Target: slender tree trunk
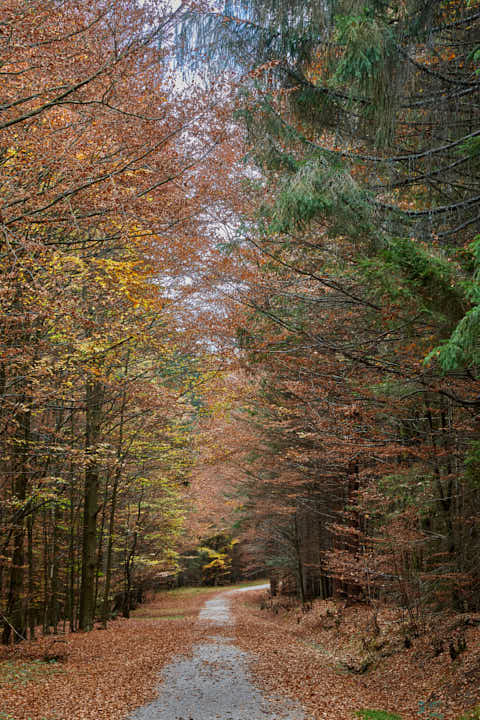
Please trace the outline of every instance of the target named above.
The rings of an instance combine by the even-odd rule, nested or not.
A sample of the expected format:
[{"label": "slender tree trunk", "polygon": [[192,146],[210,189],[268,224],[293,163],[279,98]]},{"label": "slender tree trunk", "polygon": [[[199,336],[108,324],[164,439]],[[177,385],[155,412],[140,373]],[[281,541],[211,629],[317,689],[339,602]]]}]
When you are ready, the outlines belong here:
[{"label": "slender tree trunk", "polygon": [[127,550],[125,561],[125,584],[124,593],[123,616],[128,619],[130,617],[131,605],[132,575],[132,568],[136,550],[138,535],[136,529],[133,534],[132,546],[128,552]]},{"label": "slender tree trunk", "polygon": [[127,537],[127,541],[125,559],[125,581],[124,600],[123,615],[126,619],[130,617],[131,605],[132,575],[132,570],[137,547],[138,535],[138,527],[140,522],[142,502],[143,500],[143,490],[138,501],[136,519],[132,542],[130,549],[128,551],[128,534]]},{"label": "slender tree trunk", "polygon": [[452,491],[451,478],[446,489],[444,489],[443,484],[442,472],[438,458],[438,444],[436,435],[439,431],[435,427],[432,411],[426,400],[426,408],[430,431],[431,444],[434,449],[434,471],[436,479],[436,484],[439,496],[439,501],[443,514],[447,536],[447,545],[449,554],[453,556],[455,552],[455,543],[453,523],[451,512],[452,504],[451,489]]},{"label": "slender tree trunk", "polygon": [[51,508],[52,530],[52,552],[50,568],[50,581],[51,585],[50,608],[50,624],[53,628],[53,633],[57,635],[58,627],[58,526],[56,509],[55,505]]},{"label": "slender tree trunk", "polygon": [[35,637],[35,609],[34,592],[35,588],[34,581],[34,566],[33,543],[33,534],[34,516],[32,512],[27,519],[27,547],[28,569],[28,596],[27,611],[29,631],[29,636],[32,641]]},{"label": "slender tree trunk", "polygon": [[75,595],[75,564],[76,558],[74,540],[74,522],[73,519],[70,531],[69,556],[68,581],[68,614],[70,629],[72,632],[76,632]]},{"label": "slender tree trunk", "polygon": [[[12,466],[15,472],[14,487],[14,496],[18,506],[14,512],[13,528],[13,552],[9,583],[6,613],[2,639],[4,644],[8,644],[13,633],[15,643],[26,637],[26,619],[24,589],[24,563],[25,519],[24,514],[28,483],[28,465],[27,461],[29,449],[31,416],[29,410],[19,411],[17,431],[13,449],[14,458]],[[28,408],[28,399],[24,397],[23,402]]]},{"label": "slender tree trunk", "polygon": [[125,363],[125,382],[122,392],[122,401],[120,410],[119,431],[117,450],[117,464],[115,470],[113,481],[108,532],[104,594],[102,612],[102,624],[105,629],[110,615],[110,597],[111,577],[115,521],[118,488],[121,477],[123,466],[123,445],[124,423],[126,404],[126,381],[128,374],[129,357],[131,353],[127,352]]},{"label": "slender tree trunk", "polygon": [[96,455],[100,431],[101,398],[102,392],[101,383],[97,380],[88,380],[86,384],[86,432],[85,441],[87,457],[87,465],[85,473],[83,526],[82,547],[82,565],[80,597],[79,626],[80,630],[87,631],[93,628],[95,616],[95,578],[99,479],[98,461]]},{"label": "slender tree trunk", "polygon": [[[6,367],[4,362],[0,362],[0,407],[3,411],[3,400],[6,393]],[[4,439],[2,442],[2,447],[3,451],[0,452],[0,472],[5,474],[7,477],[8,467],[8,462],[6,458],[8,455]],[[4,564],[0,562],[0,597],[1,607],[4,607],[4,599],[3,595],[4,585]],[[0,527],[5,527],[6,518],[7,516],[6,510],[0,503]],[[9,540],[9,535],[4,541],[2,537],[2,547],[0,551],[2,555],[6,555],[8,550]],[[0,412],[0,418],[1,420],[4,413]],[[2,243],[2,239],[0,239],[0,247]]]},{"label": "slender tree trunk", "polygon": [[297,565],[297,569],[298,587],[300,598],[302,605],[305,604],[306,597],[305,596],[304,575],[301,554],[301,549],[297,517],[295,512],[294,519],[294,542],[296,557]]},{"label": "slender tree trunk", "polygon": [[[67,569],[66,614],[68,618],[71,632],[75,632],[76,628],[75,601],[75,559],[76,561],[75,546],[76,516],[76,508],[75,504],[76,498],[74,479],[74,465],[71,461],[69,476],[69,511],[68,515],[69,529],[69,539]],[[71,446],[74,447],[74,416],[72,411],[70,422],[70,436]]]},{"label": "slender tree trunk", "polygon": [[104,593],[102,609],[102,624],[105,629],[110,615],[110,599],[111,577],[113,550],[115,519],[118,486],[122,468],[118,467],[115,471],[113,483],[110,511],[108,533],[106,561],[105,580]]},{"label": "slender tree trunk", "polygon": [[43,528],[43,576],[44,582],[43,605],[43,633],[46,634],[49,632],[49,619],[48,615],[49,597],[49,552],[48,539],[47,518],[46,511],[44,508],[42,512]]},{"label": "slender tree trunk", "polygon": [[103,561],[103,556],[104,536],[106,517],[106,511],[108,499],[108,475],[105,480],[101,518],[97,550],[97,557],[95,577],[95,597],[94,601],[95,607],[97,607],[99,584],[99,578]]}]

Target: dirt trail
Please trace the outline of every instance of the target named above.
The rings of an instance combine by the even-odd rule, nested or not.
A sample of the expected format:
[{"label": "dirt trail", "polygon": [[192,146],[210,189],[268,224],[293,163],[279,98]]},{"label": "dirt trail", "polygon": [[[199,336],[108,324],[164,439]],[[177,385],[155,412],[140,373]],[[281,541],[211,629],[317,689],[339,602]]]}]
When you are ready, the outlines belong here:
[{"label": "dirt trail", "polygon": [[[137,710],[129,716],[129,720],[307,720],[302,709],[285,698],[265,698],[255,684],[248,667],[248,654],[236,647],[230,638],[211,634],[208,641],[196,645],[190,658],[179,657],[164,668],[163,682],[159,688],[159,697],[153,702]],[[213,627],[225,627],[234,624],[230,608],[230,599],[233,593],[257,590],[264,586],[257,585],[239,590],[225,592],[206,602],[199,615],[199,621]]]}]

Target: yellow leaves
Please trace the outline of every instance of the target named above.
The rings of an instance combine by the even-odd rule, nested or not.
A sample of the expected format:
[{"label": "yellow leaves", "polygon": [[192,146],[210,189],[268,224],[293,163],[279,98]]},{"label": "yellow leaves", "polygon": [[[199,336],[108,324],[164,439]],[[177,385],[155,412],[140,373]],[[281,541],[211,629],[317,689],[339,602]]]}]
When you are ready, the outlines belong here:
[{"label": "yellow leaves", "polygon": [[124,260],[120,261],[106,259],[96,260],[97,273],[94,280],[104,289],[109,289],[119,295],[135,308],[142,308],[147,311],[153,309],[157,311],[162,308],[163,302],[155,287],[151,284],[149,276],[140,269],[137,261]]},{"label": "yellow leaves", "polygon": [[60,270],[64,272],[69,269],[71,270],[76,269],[79,271],[85,271],[87,267],[87,263],[83,259],[76,255],[70,254],[65,254],[57,251],[52,254],[50,265],[52,270]]},{"label": "yellow leaves", "polygon": [[18,151],[15,147],[11,146],[9,146],[6,151],[5,153],[7,157],[7,161],[6,159],[3,164],[5,168],[6,167],[12,166],[14,164],[13,160],[16,156],[18,152]]}]

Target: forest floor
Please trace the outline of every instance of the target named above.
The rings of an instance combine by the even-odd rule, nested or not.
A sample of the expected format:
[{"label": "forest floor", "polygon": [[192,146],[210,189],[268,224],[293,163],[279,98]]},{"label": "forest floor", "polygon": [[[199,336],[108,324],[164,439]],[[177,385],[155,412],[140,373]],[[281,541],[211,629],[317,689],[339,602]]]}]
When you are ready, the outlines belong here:
[{"label": "forest floor", "polygon": [[[359,710],[381,710],[393,713],[405,720],[448,720],[460,718],[480,720],[480,706],[472,713],[468,712],[480,702],[480,618],[476,616],[436,615],[422,637],[406,640],[410,647],[405,647],[405,620],[396,609],[379,607],[376,624],[370,607],[361,604],[345,607],[343,603],[316,601],[309,612],[303,612],[283,598],[272,602],[265,599],[265,593],[257,592],[234,599],[236,645],[249,652],[254,659],[251,668],[265,691],[279,692],[299,702],[317,720],[351,720]],[[366,713],[363,717],[382,720],[384,716]],[[460,653],[452,660],[450,650]]]},{"label": "forest floor", "polygon": [[152,601],[139,607],[129,620],[118,619],[110,623],[107,630],[96,629],[91,632],[42,637],[37,641],[20,643],[14,647],[0,647],[0,720],[122,720],[130,711],[154,698],[156,694],[159,673],[164,665],[176,655],[190,653],[194,644],[200,642],[206,633],[206,626],[197,622],[199,612],[206,600],[219,592],[219,588],[185,588],[157,595]]},{"label": "forest floor", "polygon": [[[308,613],[284,601],[267,601],[265,590],[219,595],[220,588],[189,588],[160,594],[138,609],[130,620],[117,619],[105,630],[48,637],[0,650],[0,720],[176,720],[237,720],[321,719],[352,720],[361,709],[390,711],[405,720],[456,720],[480,702],[480,617],[437,615],[424,636],[411,639],[411,647],[405,647],[405,622],[394,609],[380,608],[375,622],[369,607],[316,601]],[[365,714],[365,720],[388,720],[383,714]],[[165,681],[157,700],[159,674],[163,668]],[[232,604],[236,621],[232,627],[228,604]],[[480,720],[480,710],[464,717]],[[292,705],[279,698],[290,698]]]}]

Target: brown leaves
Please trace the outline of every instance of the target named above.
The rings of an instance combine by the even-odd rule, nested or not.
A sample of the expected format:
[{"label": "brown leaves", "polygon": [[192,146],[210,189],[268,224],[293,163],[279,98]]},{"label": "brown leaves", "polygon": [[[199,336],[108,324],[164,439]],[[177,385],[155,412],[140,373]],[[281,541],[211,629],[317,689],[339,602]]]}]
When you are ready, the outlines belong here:
[{"label": "brown leaves", "polygon": [[176,654],[187,653],[201,632],[192,622],[205,598],[202,594],[187,596],[172,594],[142,607],[137,616],[128,621],[120,620],[113,622],[107,630],[97,630],[84,634],[70,634],[65,637],[68,656],[64,662],[42,663],[45,652],[52,643],[52,637],[33,643],[24,643],[12,650],[3,649],[3,658],[13,668],[35,667],[43,670],[25,673],[22,682],[2,682],[5,678],[4,663],[0,663],[0,711],[19,720],[41,720],[45,718],[59,720],[121,720],[134,708],[154,697],[162,666]]},{"label": "brown leaves", "polygon": [[[236,638],[241,647],[256,654],[258,658],[253,667],[261,682],[269,691],[282,693],[303,703],[305,708],[315,719],[351,720],[354,711],[364,708],[377,708],[399,713],[404,720],[418,718],[419,703],[428,701],[434,695],[445,720],[456,717],[480,700],[478,680],[480,663],[480,633],[477,628],[468,630],[467,649],[458,661],[452,662],[448,650],[436,657],[431,645],[429,632],[424,638],[417,639],[409,650],[405,649],[400,638],[397,611],[383,607],[377,619],[386,638],[373,637],[371,629],[371,608],[362,604],[343,609],[339,616],[341,622],[330,622],[332,613],[336,612],[333,602],[316,601],[311,612],[304,615],[294,611],[276,615],[258,611],[251,593],[247,599],[240,596],[235,601],[236,619]],[[369,651],[374,661],[360,673],[358,663]],[[349,662],[357,671],[348,672]]]}]

